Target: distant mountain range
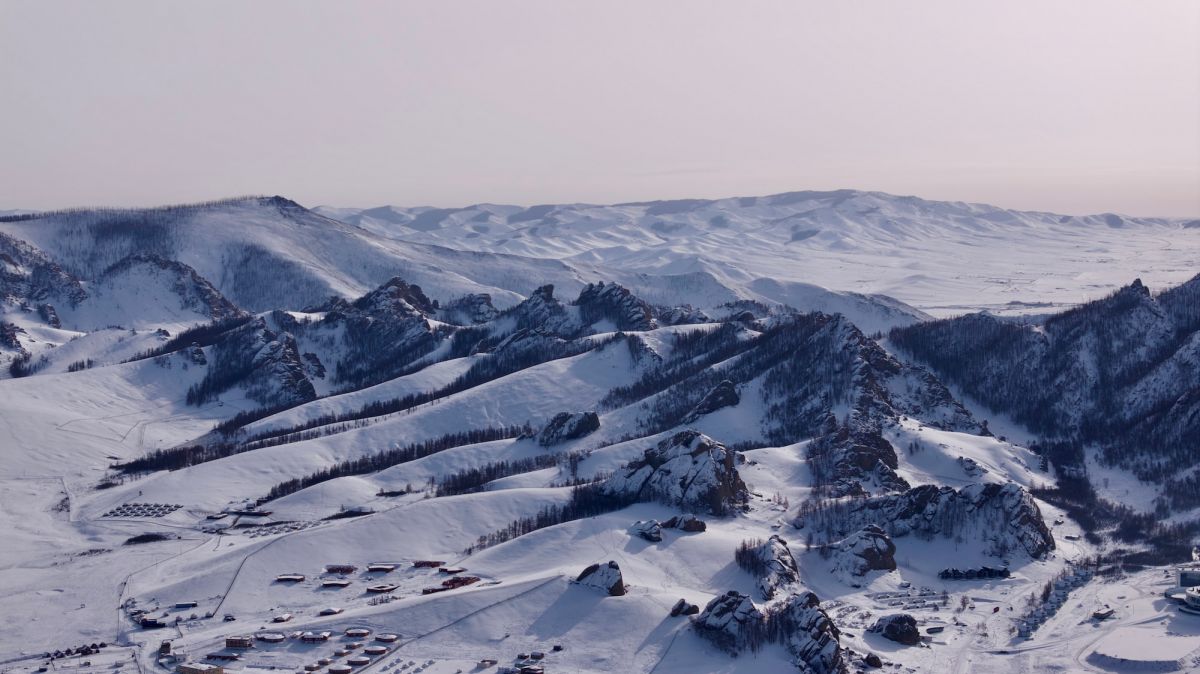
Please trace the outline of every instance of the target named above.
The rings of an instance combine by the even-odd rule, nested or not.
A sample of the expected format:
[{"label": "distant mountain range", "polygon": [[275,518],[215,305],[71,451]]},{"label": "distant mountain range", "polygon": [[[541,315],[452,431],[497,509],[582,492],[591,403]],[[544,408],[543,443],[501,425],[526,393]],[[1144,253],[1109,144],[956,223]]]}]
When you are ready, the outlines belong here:
[{"label": "distant mountain range", "polygon": [[862,293],[887,295],[939,316],[973,310],[1025,313],[1067,306],[1103,296],[1138,276],[1157,288],[1190,279],[1194,251],[1200,244],[1200,220],[1130,217],[1114,214],[1074,216],[1011,210],[980,204],[934,201],[874,192],[839,190],[827,192],[794,192],[769,196],[659,201],[609,205],[569,204],[522,206],[482,204],[462,208],[382,207],[363,209],[320,207],[314,210],[390,238],[474,250],[506,253],[657,275],[703,275],[764,299],[805,305],[811,289],[797,283]]}]

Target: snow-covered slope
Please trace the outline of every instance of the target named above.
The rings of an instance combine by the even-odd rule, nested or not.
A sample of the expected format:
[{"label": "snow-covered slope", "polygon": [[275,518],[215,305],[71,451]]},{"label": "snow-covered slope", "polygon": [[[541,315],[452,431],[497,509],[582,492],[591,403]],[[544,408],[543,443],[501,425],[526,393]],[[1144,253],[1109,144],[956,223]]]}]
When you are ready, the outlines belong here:
[{"label": "snow-covered slope", "polygon": [[[1170,527],[1082,492],[1058,445],[1033,449],[1003,437],[1017,422],[981,408],[1016,393],[1057,422],[1012,437],[1038,437],[1101,414],[1111,402],[1086,396],[1096,383],[1112,383],[1139,436],[1179,438],[1195,427],[1196,281],[1153,296],[1137,285],[1099,304],[1029,325],[978,317],[925,325],[926,314],[846,279],[931,262],[973,236],[1067,239],[1071,227],[1103,237],[1176,231],[1179,222],[1104,218],[1059,221],[1049,216],[844,191],[745,199],[592,206],[342,210],[334,221],[277,197],[138,211],[89,211],[0,218],[0,359],[14,363],[0,383],[0,593],[13,620],[0,633],[0,659],[10,671],[33,674],[43,665],[87,674],[167,671],[162,641],[183,661],[238,655],[230,669],[331,672],[452,674],[466,671],[840,674],[883,666],[895,671],[1069,671],[1108,628],[1084,622],[1097,603],[1130,592],[1100,579],[1080,590],[1090,555],[1175,554],[1194,525],[1180,512]],[[976,292],[978,275],[949,280],[957,261],[922,293]],[[927,647],[901,645],[869,627],[889,617]],[[962,334],[1012,337],[983,354]],[[1029,647],[1016,629],[1034,624],[1054,635]],[[949,335],[921,353],[905,335]],[[1108,538],[1143,530],[1154,545],[1124,539],[1115,551]],[[1137,581],[1139,607],[1162,589]],[[261,635],[248,650],[225,638]],[[69,661],[43,656],[70,647]],[[1028,366],[1001,370],[1010,357]]]},{"label": "snow-covered slope", "polygon": [[[484,204],[454,209],[384,207],[371,209],[317,208],[319,212],[361,226],[380,235],[411,241],[595,264],[615,269],[665,275],[707,271],[744,287],[755,279],[808,283],[839,290],[888,295],[926,311],[944,315],[985,308],[1023,313],[1077,303],[1100,296],[1138,276],[1155,286],[1178,283],[1188,278],[1200,235],[1192,220],[1128,217],[1115,214],[1072,216],[1011,210],[980,204],[932,201],[873,192],[842,190],[830,192],[794,192],[769,196],[646,202],[612,205],[566,204],[525,207]],[[767,281],[765,289],[749,288],[771,300],[790,295]],[[823,307],[797,304],[807,310]]]}]

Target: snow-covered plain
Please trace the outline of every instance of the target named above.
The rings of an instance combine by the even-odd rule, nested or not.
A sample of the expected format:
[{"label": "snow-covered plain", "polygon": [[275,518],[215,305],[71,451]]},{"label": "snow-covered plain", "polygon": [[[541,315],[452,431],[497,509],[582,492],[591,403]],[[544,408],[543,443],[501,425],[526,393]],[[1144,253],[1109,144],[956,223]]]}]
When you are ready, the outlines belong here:
[{"label": "snow-covered plain", "polygon": [[[110,467],[154,451],[213,439],[213,425],[259,406],[236,387],[201,405],[187,405],[188,390],[204,379],[205,367],[178,354],[123,363],[181,330],[208,319],[155,272],[140,269],[87,285],[88,299],[61,313],[63,327],[52,329],[25,307],[6,303],[3,318],[22,329],[17,342],[47,362],[33,376],[0,379],[0,607],[9,618],[0,634],[0,670],[34,673],[54,650],[105,641],[99,653],[56,660],[53,667],[86,673],[167,672],[157,650],[165,639],[183,661],[225,651],[225,637],[265,632],[333,631],[327,643],[259,642],[229,669],[302,671],[357,639],[342,636],[352,626],[400,636],[358,673],[495,671],[478,663],[488,657],[509,666],[519,653],[544,652],[547,672],[797,672],[792,655],[775,643],[731,658],[669,611],[680,598],[701,607],[731,589],[757,597],[757,579],[734,563],[741,542],[778,535],[790,542],[804,587],[815,592],[840,632],[851,670],[866,667],[860,656],[874,652],[891,672],[1131,671],[1137,667],[1197,667],[1200,618],[1180,613],[1161,596],[1172,580],[1160,569],[1093,579],[1077,589],[1030,639],[1016,635],[1017,625],[1044,584],[1100,551],[1060,509],[1037,503],[1057,545],[1044,559],[1011,553],[1008,580],[942,580],[939,569],[998,565],[968,530],[959,536],[895,536],[897,568],[850,580],[793,524],[802,504],[818,495],[809,439],[776,447],[766,442],[762,421],[770,412],[762,376],[739,388],[740,400],[665,430],[645,431],[646,403],[605,404],[611,390],[636,384],[650,366],[623,342],[540,363],[397,412],[377,413],[341,429],[326,420],[388,399],[440,390],[492,355],[485,350],[442,360],[375,385],[342,392],[329,380],[318,383],[316,399],[249,422],[243,432],[256,435],[320,423],[314,434],[174,470],[122,477]],[[467,293],[489,293],[497,308],[513,307],[546,282],[571,298],[590,280],[617,281],[653,305],[691,304],[711,312],[707,322],[634,331],[649,353],[669,362],[681,333],[716,333],[738,298],[846,315],[867,332],[972,308],[1024,313],[1077,303],[1139,276],[1157,286],[1191,277],[1200,229],[1184,221],[1104,215],[1074,218],[848,191],[727,200],[519,208],[323,210],[333,220],[271,200],[234,202],[187,214],[155,253],[181,261],[246,310],[291,309],[295,319],[307,300],[333,294],[355,298],[398,273],[443,303]],[[728,517],[708,516],[703,533],[665,528],[662,542],[647,541],[632,530],[634,521],[671,518],[680,508],[648,502],[551,526],[479,549],[478,539],[572,499],[567,480],[602,478],[684,428],[747,447],[738,470],[750,493],[747,511]],[[898,452],[897,475],[912,485],[1015,484],[1029,488],[1053,483],[1019,426],[953,392],[1000,437],[984,436],[903,414],[882,431]],[[599,431],[547,447],[531,436],[465,443],[378,471],[326,480],[266,503],[264,517],[236,514],[276,485],[355,458],[461,431],[527,424],[537,430],[559,413],[598,410]],[[80,274],[103,274],[134,241],[98,243],[78,222],[0,222],[0,231],[29,241]],[[440,496],[431,484],[466,469],[575,452],[578,463],[569,475],[565,462],[498,478],[474,492]],[[927,641],[904,647],[867,630],[877,617],[902,610],[914,614]],[[590,563],[618,562],[628,591],[613,597],[571,581]],[[1148,487],[1115,470],[1105,474],[1104,494],[1148,510]],[[236,266],[249,250],[259,265],[285,259],[287,289],[267,288]],[[480,580],[466,587],[422,595],[450,575],[412,563],[434,559]],[[1153,662],[1131,663],[1130,640],[1154,652]],[[129,503],[170,505],[153,516],[120,509]],[[142,629],[132,611],[163,619],[167,627]],[[324,565],[356,564],[353,574],[326,574]],[[1090,619],[1105,604],[1117,610],[1108,622]],[[365,572],[370,562],[396,563],[391,572]],[[735,355],[712,366],[726,372],[740,364]],[[284,572],[305,575],[297,584],[275,581]],[[838,418],[852,413],[844,400],[832,408]],[[365,589],[381,582],[397,587],[379,594]],[[350,584],[332,588],[321,581],[342,576]]]}]

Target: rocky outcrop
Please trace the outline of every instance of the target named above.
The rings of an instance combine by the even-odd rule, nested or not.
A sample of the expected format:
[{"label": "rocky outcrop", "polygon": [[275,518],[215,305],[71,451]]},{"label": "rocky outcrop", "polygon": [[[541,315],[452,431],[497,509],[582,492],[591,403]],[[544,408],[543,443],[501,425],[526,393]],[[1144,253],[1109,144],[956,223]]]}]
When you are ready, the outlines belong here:
[{"label": "rocky outcrop", "polygon": [[612,324],[607,328],[622,331],[643,331],[655,328],[651,307],[626,288],[618,284],[601,282],[596,284],[589,283],[582,291],[574,303],[579,308],[581,323],[586,326],[592,326],[601,321],[607,321]]},{"label": "rocky outcrop", "polygon": [[554,416],[546,425],[538,436],[538,443],[544,447],[548,447],[559,443],[584,437],[600,428],[600,420],[596,412],[573,413],[563,412]]},{"label": "rocky outcrop", "polygon": [[706,511],[718,515],[725,515],[744,506],[748,497],[746,486],[737,471],[735,454],[711,438],[695,431],[683,431],[663,440],[653,448],[646,450],[642,459],[631,462],[614,473],[604,484],[603,491],[628,499],[644,501],[657,501],[691,510]]},{"label": "rocky outcrop", "polygon": [[245,313],[230,301],[210,282],[185,263],[151,254],[135,254],[122,259],[105,270],[97,280],[95,292],[100,295],[115,291],[123,282],[142,282],[169,283],[172,293],[178,296],[181,308],[188,309],[215,321],[241,316]]},{"label": "rocky outcrop", "polygon": [[502,317],[509,317],[515,320],[517,329],[535,330],[562,337],[575,337],[580,329],[579,321],[554,295],[554,286],[548,284],[535,289],[527,299],[502,314]]},{"label": "rocky outcrop", "polygon": [[33,304],[37,303],[60,302],[68,305],[82,301],[88,296],[80,281],[54,262],[40,250],[25,242],[0,232],[0,299]]},{"label": "rocky outcrop", "polygon": [[786,648],[795,658],[795,664],[804,672],[814,674],[839,674],[848,671],[847,662],[839,641],[840,633],[826,612],[820,608],[818,598],[813,592],[807,591],[790,595],[779,604],[769,608],[768,617],[774,632],[779,633]]},{"label": "rocky outcrop", "polygon": [[657,520],[638,520],[631,528],[632,533],[650,542],[660,542],[663,540],[662,535],[662,526]]},{"label": "rocky outcrop", "polygon": [[593,564],[584,569],[576,579],[576,582],[584,586],[596,588],[604,591],[610,596],[623,596],[626,592],[623,577],[618,564],[614,560],[603,564]]},{"label": "rocky outcrop", "polygon": [[820,608],[817,595],[806,591],[791,594],[761,609],[746,595],[732,590],[711,600],[692,622],[695,631],[718,647],[734,654],[748,650],[755,650],[765,643],[774,642],[782,643],[794,657],[794,663],[804,674],[843,674],[848,671],[845,655],[840,646],[840,633],[824,610]]},{"label": "rocky outcrop", "polygon": [[684,423],[691,423],[703,416],[725,407],[736,406],[740,401],[736,386],[731,380],[723,380],[704,397],[684,419]]},{"label": "rocky outcrop", "polygon": [[54,306],[47,303],[37,305],[37,311],[40,317],[50,326],[56,328],[62,328],[61,320]]},{"label": "rocky outcrop", "polygon": [[703,610],[693,618],[692,624],[695,631],[718,647],[730,652],[736,653],[751,647],[761,636],[765,622],[763,613],[757,608],[751,598],[734,590],[730,590],[726,594],[718,596],[709,601]]},{"label": "rocky outcrop", "polygon": [[765,541],[756,539],[743,542],[735,552],[735,560],[739,566],[758,578],[757,586],[763,599],[770,600],[782,591],[799,583],[800,577],[798,566],[786,542],[776,534]]},{"label": "rocky outcrop", "polygon": [[832,545],[833,573],[845,582],[855,587],[859,587],[861,578],[871,571],[894,571],[897,566],[894,556],[896,547],[881,527],[871,524]]},{"label": "rocky outcrop", "polygon": [[457,325],[468,325],[488,322],[496,318],[500,314],[492,303],[492,297],[488,294],[470,294],[447,302],[441,306],[439,314],[445,322]]},{"label": "rocky outcrop", "polygon": [[436,309],[435,303],[427,297],[419,286],[407,283],[401,277],[393,277],[379,287],[350,303],[353,308],[366,313],[376,315],[432,315]]},{"label": "rocky outcrop", "polygon": [[706,531],[707,526],[705,522],[694,515],[687,514],[672,516],[672,517],[662,523],[662,528],[676,528],[682,531],[692,533]]},{"label": "rocky outcrop", "polygon": [[698,324],[711,322],[711,318],[701,310],[695,308],[690,305],[684,305],[673,307],[661,307],[656,310],[657,321],[662,325],[677,325]]},{"label": "rocky outcrop", "polygon": [[984,553],[1000,556],[1022,551],[1032,557],[1040,557],[1055,548],[1054,540],[1032,496],[1018,484],[971,484],[961,490],[925,484],[900,494],[836,502],[830,506],[803,511],[793,524],[833,541],[869,525],[880,525],[893,539],[914,532],[926,535],[939,534],[946,537],[960,536],[970,544],[977,544]]},{"label": "rocky outcrop", "polygon": [[867,631],[880,634],[887,639],[906,645],[916,645],[920,643],[921,638],[915,618],[909,614],[900,613],[881,616]]},{"label": "rocky outcrop", "polygon": [[909,484],[895,472],[898,467],[898,456],[893,446],[876,430],[852,430],[849,426],[839,425],[834,430],[809,444],[807,457],[811,460],[818,488],[831,497],[862,496],[869,492],[880,493],[903,491],[909,488]]}]

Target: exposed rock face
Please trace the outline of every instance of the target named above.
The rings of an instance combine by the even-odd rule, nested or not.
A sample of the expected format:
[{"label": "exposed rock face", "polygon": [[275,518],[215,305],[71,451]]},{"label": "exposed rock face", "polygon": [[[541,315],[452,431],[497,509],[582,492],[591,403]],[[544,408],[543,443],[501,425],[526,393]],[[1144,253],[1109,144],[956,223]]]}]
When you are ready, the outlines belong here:
[{"label": "exposed rock face", "polygon": [[717,515],[724,515],[743,506],[747,499],[746,487],[736,469],[734,453],[711,438],[695,431],[683,431],[660,442],[656,447],[646,450],[643,458],[629,463],[606,481],[604,487],[605,491],[638,500],[654,500],[692,510],[707,511]]},{"label": "exposed rock face", "polygon": [[56,328],[62,328],[61,320],[54,306],[48,303],[38,304],[37,310],[40,317],[50,326]]},{"label": "exposed rock face", "polygon": [[722,649],[736,653],[750,646],[761,630],[765,618],[748,595],[744,595],[733,589],[725,594],[714,597],[693,620],[693,626],[696,631]]},{"label": "exposed rock face", "polygon": [[580,327],[577,320],[568,312],[566,308],[554,295],[554,285],[547,284],[538,288],[525,300],[503,314],[515,318],[518,329],[534,329],[558,336],[571,337],[575,336]]},{"label": "exposed rock face", "polygon": [[703,398],[684,420],[685,423],[691,423],[702,416],[726,407],[736,406],[740,401],[735,384],[729,380],[723,380]]},{"label": "exposed rock face", "polygon": [[0,345],[24,353],[25,351],[20,342],[18,335],[26,333],[23,329],[16,325],[8,322],[0,322]]},{"label": "exposed rock face", "polygon": [[867,491],[878,492],[905,491],[910,485],[895,472],[898,467],[898,456],[891,444],[876,430],[853,430],[847,426],[838,426],[835,430],[809,444],[808,456],[813,462],[814,469],[828,494],[833,497],[866,495]]},{"label": "exposed rock face", "polygon": [[892,571],[896,569],[894,554],[896,549],[895,545],[881,528],[873,524],[868,525],[833,545],[833,573],[844,581],[856,587],[860,585],[856,580],[875,570]]},{"label": "exposed rock face", "polygon": [[971,484],[958,491],[951,488],[924,485],[900,494],[838,502],[828,508],[801,514],[794,524],[808,528],[831,539],[843,537],[870,524],[881,525],[893,538],[912,533],[975,536],[984,551],[999,556],[1017,550],[1037,558],[1054,549],[1054,540],[1033,497],[1018,484]]},{"label": "exposed rock face", "polygon": [[381,286],[354,301],[352,305],[355,309],[372,314],[383,314],[392,315],[396,314],[409,315],[417,313],[430,316],[437,307],[424,293],[419,286],[407,283],[401,277],[393,277]]},{"label": "exposed rock face", "polygon": [[492,303],[491,295],[481,293],[479,294],[469,294],[446,303],[441,308],[440,314],[446,322],[458,325],[465,325],[482,323],[492,320],[497,317],[499,313]]},{"label": "exposed rock face", "polygon": [[635,522],[632,528],[632,532],[644,539],[651,542],[662,542],[662,526],[657,520],[640,520]]},{"label": "exposed rock face", "polygon": [[609,596],[623,596],[626,592],[623,577],[618,564],[614,561],[610,561],[604,564],[593,564],[584,569],[576,579],[579,584],[604,590]]},{"label": "exposed rock face", "polygon": [[746,541],[736,550],[735,559],[739,566],[758,577],[757,585],[763,600],[770,600],[783,590],[799,583],[800,576],[797,564],[786,542],[776,534],[765,541]]},{"label": "exposed rock face", "polygon": [[900,613],[882,616],[869,628],[870,632],[878,633],[890,640],[907,645],[915,645],[920,643],[920,635],[915,618],[908,614]]},{"label": "exposed rock face", "polygon": [[539,444],[546,447],[570,440],[581,438],[599,429],[600,421],[596,412],[571,413],[564,412],[556,415],[546,425],[538,437]]},{"label": "exposed rock face", "polygon": [[806,674],[842,674],[848,670],[844,655],[839,642],[840,633],[829,617],[819,606],[819,599],[811,592],[794,593],[760,610],[749,597],[732,590],[711,600],[693,620],[693,627],[698,634],[708,639],[720,648],[733,653],[755,649],[767,642],[781,642],[795,658],[795,665]]},{"label": "exposed rock face", "polygon": [[[188,394],[188,403],[199,404],[235,386],[242,386],[247,396],[264,405],[305,402],[316,398],[316,391],[307,375],[295,339],[290,333],[274,331],[268,328],[264,319],[257,318],[223,334],[213,346],[208,357],[208,371],[203,381],[192,387]],[[194,349],[189,348],[189,357],[195,362],[196,354]]]},{"label": "exposed rock face", "polygon": [[702,311],[689,305],[682,305],[682,306],[659,308],[657,312],[657,319],[660,324],[665,325],[674,325],[697,324],[710,322],[712,319]]},{"label": "exposed rock face", "polygon": [[796,659],[795,663],[802,671],[814,674],[835,674],[846,672],[848,668],[839,640],[840,632],[824,610],[820,608],[817,596],[810,591],[790,595],[780,604],[770,608],[769,619],[781,635],[785,645]]},{"label": "exposed rock face", "polygon": [[650,306],[620,284],[599,282],[595,284],[588,284],[581,292],[574,304],[580,308],[581,321],[586,327],[606,319],[612,323],[618,331],[640,331],[649,330],[655,327]]},{"label": "exposed rock face", "polygon": [[247,380],[247,395],[263,402],[303,402],[316,399],[316,391],[308,378],[294,337],[286,332],[264,345],[255,356],[252,363],[253,373]]},{"label": "exposed rock face", "polygon": [[87,294],[79,280],[55,263],[40,250],[25,242],[0,232],[0,298],[19,302],[40,303],[52,302],[76,303],[86,298]]},{"label": "exposed rock face", "polygon": [[706,523],[694,515],[688,514],[674,516],[662,523],[662,528],[677,528],[682,531],[692,533],[706,531]]},{"label": "exposed rock face", "polygon": [[244,312],[222,295],[219,290],[188,265],[152,254],[134,254],[123,259],[106,269],[97,280],[97,286],[101,289],[123,277],[146,271],[154,273],[156,278],[170,281],[172,292],[179,297],[180,307],[193,310],[214,320],[220,320],[244,315]]}]

